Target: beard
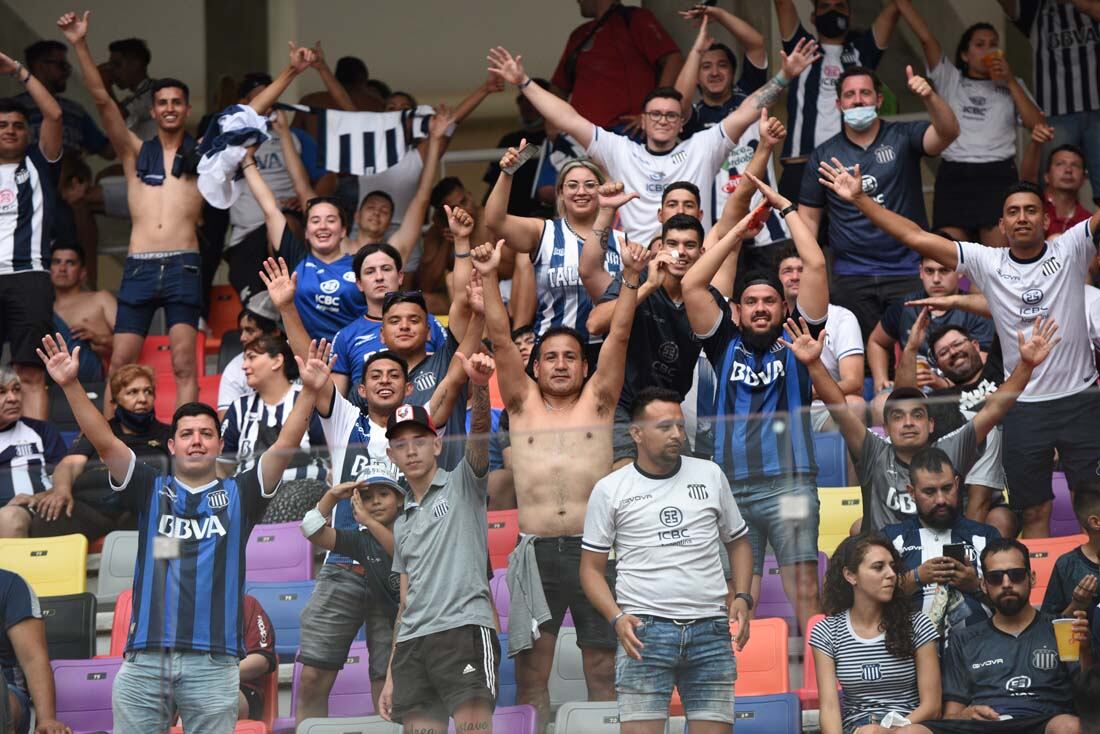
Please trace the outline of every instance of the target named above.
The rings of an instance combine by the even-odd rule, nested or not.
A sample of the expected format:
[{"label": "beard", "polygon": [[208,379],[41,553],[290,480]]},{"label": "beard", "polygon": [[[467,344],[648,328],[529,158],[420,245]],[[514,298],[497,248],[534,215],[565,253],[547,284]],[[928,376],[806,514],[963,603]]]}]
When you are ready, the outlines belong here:
[{"label": "beard", "polygon": [[743,342],[756,352],[766,352],[770,350],[782,333],[783,329],[782,323],[779,323],[762,332],[755,332],[747,328],[742,328],[742,338]]},{"label": "beard", "polygon": [[1027,595],[1005,599],[1003,596],[991,601],[992,605],[996,611],[1006,616],[1013,616],[1018,613],[1026,606],[1030,603]]},{"label": "beard", "polygon": [[955,385],[962,385],[967,383],[977,375],[984,367],[979,355],[973,355],[964,363],[959,365],[957,369],[950,365],[940,365],[940,368],[946,378]]},{"label": "beard", "polygon": [[930,515],[928,516],[920,516],[920,520],[928,527],[939,530],[945,530],[953,527],[958,515],[957,509],[953,507],[948,507],[945,514],[941,516]]}]

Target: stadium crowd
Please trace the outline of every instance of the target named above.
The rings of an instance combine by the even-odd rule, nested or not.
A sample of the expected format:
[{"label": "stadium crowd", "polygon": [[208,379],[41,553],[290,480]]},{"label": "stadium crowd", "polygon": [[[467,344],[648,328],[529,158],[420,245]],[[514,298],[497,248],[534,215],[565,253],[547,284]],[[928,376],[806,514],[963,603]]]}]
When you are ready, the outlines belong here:
[{"label": "stadium crowd", "polygon": [[[625,734],[658,734],[677,710],[696,734],[732,731],[739,661],[768,617],[757,606],[778,587],[792,632],[805,641],[803,709],[816,709],[822,734],[1100,733],[1100,429],[1100,289],[1100,0],[998,0],[1032,45],[1033,90],[1010,69],[995,24],[966,27],[950,57],[930,24],[931,1],[887,0],[876,17],[854,17],[849,0],[814,0],[812,17],[800,17],[792,0],[772,0],[783,51],[771,59],[762,33],[714,3],[683,8],[696,40],[681,50],[651,11],[610,0],[578,0],[583,18],[547,79],[524,65],[521,35],[485,51],[488,79],[454,108],[428,106],[370,76],[365,62],[290,42],[285,68],[248,74],[196,125],[185,80],[148,76],[153,51],[138,37],[112,41],[109,60],[93,58],[87,37],[104,32],[84,10],[60,17],[57,34],[0,63],[25,92],[0,102],[0,337],[11,359],[0,371],[0,717],[5,731],[56,734],[81,728],[61,714],[36,579],[13,572],[2,540],[82,535],[92,544],[114,531],[137,531],[128,626],[109,706],[115,732],[231,732],[240,720],[269,720],[278,626],[245,587],[254,527],[291,522],[325,556],[300,617],[291,717],[283,728],[330,715],[330,698],[364,628],[369,682],[363,708],[414,733],[492,731],[507,667],[532,733],[553,722],[550,685],[563,628],[572,628],[589,702],[609,702]],[[488,95],[514,89],[522,127],[502,138],[485,197],[439,169],[455,131]],[[97,290],[97,217],[130,220],[129,249],[119,287]],[[905,89],[887,89],[877,72],[900,23],[916,38],[923,63],[903,64]],[[825,544],[836,492],[856,485],[838,542]],[[96,111],[63,97],[72,57]],[[288,105],[287,85],[315,73],[324,89]],[[493,518],[511,518],[505,561],[495,561]],[[1073,516],[1067,544],[1048,546],[1059,506]],[[898,98],[924,113],[917,122],[890,119],[883,106]],[[929,218],[922,175],[933,179]],[[223,260],[229,285],[212,285]]]}]

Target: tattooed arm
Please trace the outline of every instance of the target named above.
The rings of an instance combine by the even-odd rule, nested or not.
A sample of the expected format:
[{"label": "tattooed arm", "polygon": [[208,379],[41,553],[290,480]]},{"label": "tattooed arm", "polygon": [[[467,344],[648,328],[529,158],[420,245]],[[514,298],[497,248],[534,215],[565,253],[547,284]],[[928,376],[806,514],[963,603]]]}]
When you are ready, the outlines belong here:
[{"label": "tattooed arm", "polygon": [[722,123],[727,137],[733,141],[737,141],[748,127],[759,117],[760,111],[774,104],[786,87],[806,69],[820,58],[817,43],[810,39],[802,39],[789,55],[781,52],[782,62],[781,71],[766,83],[725,118]]},{"label": "tattooed arm", "polygon": [[488,473],[489,461],[489,455],[488,451],[491,428],[490,403],[488,385],[475,384],[471,381],[470,387],[471,403],[471,423],[466,442],[466,460],[476,476],[484,476]]}]

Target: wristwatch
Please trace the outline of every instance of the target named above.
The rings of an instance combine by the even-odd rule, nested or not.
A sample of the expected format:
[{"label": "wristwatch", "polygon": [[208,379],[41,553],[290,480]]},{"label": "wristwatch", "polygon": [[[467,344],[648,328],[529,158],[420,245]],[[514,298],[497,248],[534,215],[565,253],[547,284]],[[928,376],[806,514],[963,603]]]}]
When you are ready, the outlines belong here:
[{"label": "wristwatch", "polygon": [[787,215],[797,210],[797,205],[793,203],[783,209],[779,212],[779,216],[784,220],[787,216]]},{"label": "wristwatch", "polygon": [[747,606],[750,611],[754,608],[754,598],[750,593],[742,592],[735,594],[734,599],[741,599],[745,601]]}]

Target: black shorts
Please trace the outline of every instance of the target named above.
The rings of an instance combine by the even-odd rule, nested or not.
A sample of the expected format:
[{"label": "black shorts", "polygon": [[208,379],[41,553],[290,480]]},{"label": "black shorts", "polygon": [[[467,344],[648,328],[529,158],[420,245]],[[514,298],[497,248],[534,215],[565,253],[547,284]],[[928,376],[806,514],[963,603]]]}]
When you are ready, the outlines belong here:
[{"label": "black shorts", "polygon": [[1071,490],[1090,477],[1094,479],[1100,470],[1100,432],[1096,428],[1096,416],[1100,414],[1100,392],[1094,386],[1083,392],[1049,401],[1016,403],[1002,421],[1002,459],[1011,508],[1018,512],[1054,499],[1051,481],[1055,448]]},{"label": "black shorts", "polygon": [[637,458],[637,446],[629,431],[631,420],[628,409],[618,404],[615,411],[613,429],[613,463],[617,464],[620,460],[627,459],[633,460]]},{"label": "black shorts", "polygon": [[475,699],[483,699],[495,708],[500,657],[500,646],[496,631],[486,627],[469,625],[396,643],[392,662],[393,694],[393,717],[398,723],[413,712],[440,722],[448,720],[458,706]]},{"label": "black shorts", "polygon": [[[542,586],[552,618],[540,626],[540,630],[556,636],[561,627],[567,610],[571,611],[577,634],[577,646],[583,648],[588,647],[615,650],[619,641],[611,625],[595,608],[584,593],[580,583],[579,574],[581,551],[581,538],[574,536],[538,538],[534,541],[536,558]],[[606,578],[613,594],[615,586],[615,561],[608,561]]]},{"label": "black shorts", "polygon": [[269,249],[266,225],[262,225],[246,235],[240,242],[224,251],[224,257],[229,269],[228,277],[230,283],[244,302],[257,292],[265,291],[266,287],[259,275],[263,263],[269,255]]},{"label": "black shorts", "polygon": [[0,276],[0,351],[5,343],[10,343],[11,363],[32,365],[42,367],[42,363],[35,350],[40,348],[43,337],[54,333],[53,310],[54,295],[49,272],[19,272]]},{"label": "black shorts", "polygon": [[933,228],[955,227],[975,233],[979,228],[995,226],[1001,218],[1005,191],[1019,179],[1014,159],[984,163],[967,163],[942,161],[936,176],[933,206]]},{"label": "black shorts", "polygon": [[1056,715],[1045,715],[1042,716],[1021,717],[998,721],[974,720],[947,720],[925,721],[920,723],[934,734],[1042,734],[1047,724]]},{"label": "black shorts", "polygon": [[239,687],[240,692],[244,695],[248,705],[248,712],[246,718],[250,720],[259,721],[263,721],[264,703],[264,697],[262,692],[254,688],[242,684]]}]

